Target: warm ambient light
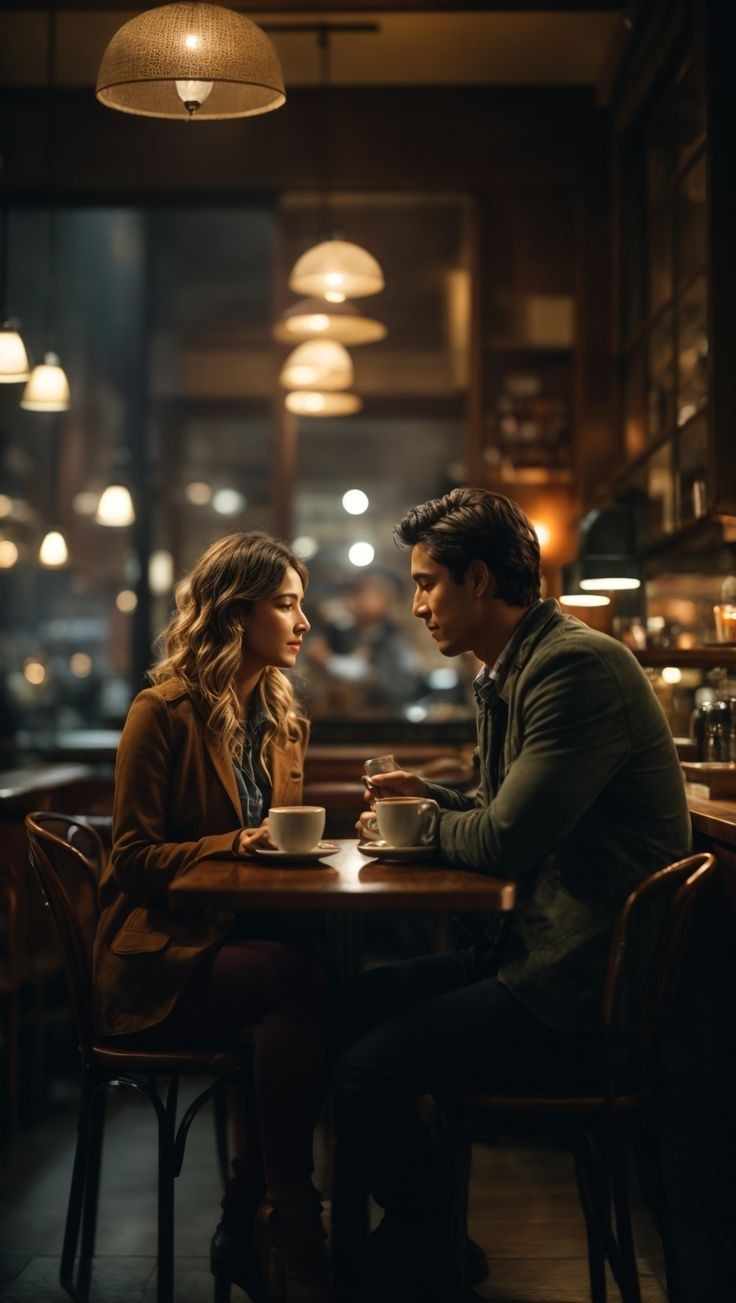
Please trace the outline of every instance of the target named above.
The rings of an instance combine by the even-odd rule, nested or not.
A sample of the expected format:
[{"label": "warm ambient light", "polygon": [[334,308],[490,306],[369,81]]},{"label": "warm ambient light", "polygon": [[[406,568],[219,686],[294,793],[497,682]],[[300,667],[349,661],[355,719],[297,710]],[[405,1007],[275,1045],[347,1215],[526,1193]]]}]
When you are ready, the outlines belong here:
[{"label": "warm ambient light", "polygon": [[206,505],[212,500],[212,488],[207,482],[201,481],[192,481],[186,485],[184,491],[187,501],[194,505]]},{"label": "warm ambient light", "polygon": [[85,678],[90,675],[92,668],[92,659],[87,653],[81,652],[76,652],[71,655],[69,662],[69,667],[72,674],[78,678]]},{"label": "warm ambient light", "polygon": [[342,303],[348,297],[364,297],[383,291],[385,282],[380,265],[370,253],[357,244],[337,239],[332,239],[323,242],[310,249],[299,258],[293,268],[289,280],[289,287],[293,292],[308,296],[324,297],[329,303]]},{"label": "warm ambient light", "polygon": [[663,682],[669,685],[674,685],[680,682],[682,677],[682,673],[679,667],[673,666],[667,666],[662,669],[661,676]]},{"label": "warm ambient light", "polygon": [[359,541],[350,546],[348,553],[348,558],[352,565],[359,567],[364,567],[371,564],[374,559],[375,554],[375,550],[370,543],[363,541]]},{"label": "warm ambient light", "polygon": [[369,500],[366,494],[362,490],[356,489],[346,491],[342,498],[342,504],[345,511],[352,515],[359,515],[364,513],[367,509],[369,505]]},{"label": "warm ambient light", "polygon": [[29,659],[24,662],[23,669],[23,673],[28,683],[39,687],[46,679],[46,671],[45,667],[40,661],[33,659]]},{"label": "warm ambient light", "polygon": [[580,579],[580,585],[582,589],[589,592],[634,590],[640,588],[641,582],[638,578],[623,576],[614,576],[610,577]]},{"label": "warm ambient light", "polygon": [[49,531],[45,536],[40,546],[38,556],[41,563],[50,568],[56,568],[65,565],[68,560],[68,550],[63,534],[58,531]]},{"label": "warm ambient light", "polygon": [[102,494],[99,501],[95,517],[96,523],[110,527],[123,527],[131,525],[136,518],[130,493],[127,487],[123,485],[115,484],[107,487]]},{"label": "warm ambient light", "polygon": [[316,335],[327,335],[340,343],[355,345],[379,341],[387,335],[387,327],[377,320],[367,317],[349,300],[339,303],[326,303],[324,299],[308,298],[299,301],[286,310],[274,328],[274,336],[278,341],[288,343],[311,339]]},{"label": "warm ambient light", "polygon": [[353,393],[320,392],[318,391],[307,390],[290,392],[285,399],[286,410],[298,415],[316,417],[343,416],[353,414],[362,408],[362,400]]},{"label": "warm ambient light", "polygon": [[279,381],[283,388],[301,390],[311,388],[323,390],[347,390],[353,385],[354,375],[352,360],[347,350],[342,344],[330,339],[317,339],[304,342],[290,353],[281,370]]},{"label": "warm ambient light", "polygon": [[20,334],[10,322],[4,322],[0,327],[0,383],[18,383],[28,380],[30,371],[26,350]]},{"label": "warm ambient light", "polygon": [[306,561],[311,559],[319,552],[317,540],[310,536],[306,535],[302,535],[295,538],[292,543],[292,549],[297,556]]},{"label": "warm ambient light", "polygon": [[544,523],[536,521],[532,521],[532,527],[536,533],[540,549],[543,550],[549,545],[551,534],[549,527]]},{"label": "warm ambient light", "polygon": [[58,412],[68,410],[70,402],[70,393],[68,381],[58,356],[52,352],[47,352],[44,357],[44,362],[34,367],[23,394],[20,405],[25,410],[44,412]]},{"label": "warm ambient light", "polygon": [[10,569],[17,563],[19,555],[17,545],[11,540],[3,538],[0,542],[0,568],[5,569]]},{"label": "warm ambient light", "polygon": [[116,595],[116,606],[119,611],[126,614],[132,613],[137,608],[137,595],[133,590],[127,589],[123,589]]},{"label": "warm ambient light", "polygon": [[610,604],[610,598],[602,594],[584,593],[575,593],[573,594],[563,594],[559,600],[561,604],[572,607],[589,608],[606,606]]},{"label": "warm ambient light", "polygon": [[228,516],[233,516],[242,512],[247,504],[245,496],[237,490],[230,488],[221,488],[214,493],[212,500],[212,507],[217,514]]},{"label": "warm ambient light", "polygon": [[280,63],[272,42],[259,26],[243,15],[214,3],[173,3],[145,11],[124,24],[112,37],[101,60],[95,94],[103,105],[130,114],[169,119],[214,120],[250,116],[275,110],[285,102],[285,89]]}]

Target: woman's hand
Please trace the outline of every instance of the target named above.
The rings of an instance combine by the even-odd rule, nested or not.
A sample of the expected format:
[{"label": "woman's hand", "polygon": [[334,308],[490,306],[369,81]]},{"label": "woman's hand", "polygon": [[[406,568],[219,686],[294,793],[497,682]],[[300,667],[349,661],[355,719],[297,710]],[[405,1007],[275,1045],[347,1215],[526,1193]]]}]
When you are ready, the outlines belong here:
[{"label": "woman's hand", "polygon": [[268,819],[266,817],[258,828],[245,828],[241,830],[235,845],[236,855],[247,857],[250,853],[252,846],[259,845],[272,849],[276,848],[269,835]]},{"label": "woman's hand", "polygon": [[[429,796],[429,789],[426,783],[416,775],[410,772],[397,770],[387,773],[380,773],[370,777],[364,776],[363,781],[366,797],[372,806],[377,798],[402,796],[425,797]],[[368,839],[375,838],[376,833],[368,834],[364,826],[366,820],[373,817],[373,809],[362,812],[355,826],[360,839]]]}]

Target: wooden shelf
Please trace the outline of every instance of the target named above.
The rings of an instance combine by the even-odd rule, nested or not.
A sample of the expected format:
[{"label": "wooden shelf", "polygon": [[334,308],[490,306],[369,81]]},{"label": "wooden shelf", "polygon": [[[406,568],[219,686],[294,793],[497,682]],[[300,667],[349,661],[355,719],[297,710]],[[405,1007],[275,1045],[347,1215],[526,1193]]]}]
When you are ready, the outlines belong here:
[{"label": "wooden shelf", "polygon": [[736,647],[720,647],[714,646],[689,649],[674,648],[653,648],[634,651],[635,657],[643,667],[654,668],[669,666],[675,666],[681,668],[697,668],[710,669],[722,667],[728,669],[736,666]]}]

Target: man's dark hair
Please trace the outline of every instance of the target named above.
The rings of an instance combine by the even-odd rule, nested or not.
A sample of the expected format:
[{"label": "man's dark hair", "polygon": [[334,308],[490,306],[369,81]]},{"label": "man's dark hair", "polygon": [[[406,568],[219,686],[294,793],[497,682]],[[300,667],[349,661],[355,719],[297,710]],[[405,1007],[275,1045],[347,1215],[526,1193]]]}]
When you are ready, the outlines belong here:
[{"label": "man's dark hair", "polygon": [[496,579],[496,596],[511,606],[529,606],[540,597],[541,565],[539,542],[529,519],[518,505],[504,496],[481,488],[456,488],[446,495],[415,507],[405,514],[393,531],[398,544],[407,547],[422,544],[434,561],[447,567],[456,583],[461,583],[471,562],[480,559],[487,564]]}]

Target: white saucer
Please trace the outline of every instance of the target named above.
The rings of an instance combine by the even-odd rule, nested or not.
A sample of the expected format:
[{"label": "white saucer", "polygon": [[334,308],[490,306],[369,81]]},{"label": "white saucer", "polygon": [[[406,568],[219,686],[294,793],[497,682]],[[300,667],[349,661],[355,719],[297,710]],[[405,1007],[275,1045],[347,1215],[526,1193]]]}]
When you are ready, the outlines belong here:
[{"label": "white saucer", "polygon": [[430,859],[435,853],[437,849],[434,845],[404,846],[398,847],[392,846],[381,840],[366,841],[359,841],[357,849],[363,854],[385,861],[402,862],[409,862]]},{"label": "white saucer", "polygon": [[339,845],[331,841],[320,841],[314,848],[303,852],[290,852],[258,846],[252,847],[249,853],[254,857],[267,859],[277,863],[314,863],[327,856],[336,854],[340,849]]}]

